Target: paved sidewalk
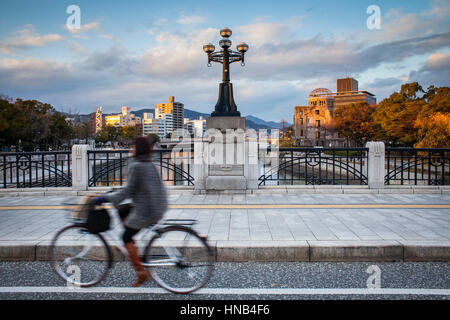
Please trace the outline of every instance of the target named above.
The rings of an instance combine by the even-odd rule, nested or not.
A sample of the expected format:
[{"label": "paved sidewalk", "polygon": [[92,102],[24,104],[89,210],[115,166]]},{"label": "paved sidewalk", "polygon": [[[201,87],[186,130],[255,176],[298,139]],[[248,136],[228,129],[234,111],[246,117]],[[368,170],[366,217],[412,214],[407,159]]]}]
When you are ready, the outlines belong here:
[{"label": "paved sidewalk", "polygon": [[[167,212],[167,218],[185,218],[196,219],[200,222],[194,227],[201,233],[207,235],[218,261],[444,261],[450,261],[450,195],[444,194],[262,194],[211,195],[170,192],[171,209]],[[76,203],[77,196],[47,196],[7,197],[0,197],[0,260],[48,260],[48,248],[50,241],[57,230],[70,223],[68,212],[59,207],[63,202]],[[114,229],[105,235],[111,240],[114,232],[120,232],[122,228],[116,217],[113,221]],[[139,238],[141,245],[149,237],[148,232],[140,232]]]}]

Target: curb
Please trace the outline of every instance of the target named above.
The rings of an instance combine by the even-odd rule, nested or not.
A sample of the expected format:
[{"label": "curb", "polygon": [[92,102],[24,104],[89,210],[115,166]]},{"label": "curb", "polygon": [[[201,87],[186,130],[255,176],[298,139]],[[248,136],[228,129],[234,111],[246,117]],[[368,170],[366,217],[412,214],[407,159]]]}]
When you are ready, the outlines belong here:
[{"label": "curb", "polygon": [[[259,194],[303,194],[307,193],[320,194],[410,194],[438,194],[445,195],[450,194],[450,186],[429,186],[399,185],[390,185],[383,188],[375,189],[371,189],[367,186],[353,185],[288,185],[286,186],[261,186],[257,189],[251,190],[252,189],[242,191],[236,190],[213,191],[197,190],[193,187],[183,186],[168,186],[168,189],[171,194],[186,194],[193,195],[222,194],[227,195],[250,194],[256,195]],[[87,190],[74,190],[69,187],[52,188],[38,188],[0,189],[0,197],[38,196],[76,196],[93,195],[111,190],[111,187],[91,187]]]},{"label": "curb", "polygon": [[[366,261],[383,262],[398,262],[415,261],[426,262],[437,261],[450,262],[450,241],[439,242],[433,241],[416,242],[412,241],[210,241],[217,262],[247,262],[251,261],[266,262],[358,262]],[[50,241],[0,241],[0,261],[48,261]],[[123,261],[124,257],[115,244],[111,243],[114,261]],[[144,243],[138,243],[139,248],[143,249]]]}]

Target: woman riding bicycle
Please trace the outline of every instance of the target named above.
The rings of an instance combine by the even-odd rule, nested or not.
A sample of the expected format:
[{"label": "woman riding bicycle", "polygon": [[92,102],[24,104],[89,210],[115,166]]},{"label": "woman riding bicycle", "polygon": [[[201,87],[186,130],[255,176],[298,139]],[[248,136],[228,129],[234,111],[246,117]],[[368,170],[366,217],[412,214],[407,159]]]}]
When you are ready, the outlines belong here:
[{"label": "woman riding bicycle", "polygon": [[[98,205],[104,202],[109,202],[113,203],[115,207],[119,209],[119,216],[124,225],[125,229],[122,238],[130,258],[132,264],[137,274],[137,279],[132,286],[136,287],[140,285],[144,282],[150,280],[150,276],[141,263],[133,238],[141,229],[156,224],[163,216],[168,207],[166,189],[155,166],[151,161],[151,157],[154,145],[156,141],[149,137],[139,137],[135,139],[133,152],[134,160],[129,169],[127,185],[122,189],[116,192],[107,194],[94,199],[93,203]],[[125,199],[132,199],[133,205],[120,205]]]}]

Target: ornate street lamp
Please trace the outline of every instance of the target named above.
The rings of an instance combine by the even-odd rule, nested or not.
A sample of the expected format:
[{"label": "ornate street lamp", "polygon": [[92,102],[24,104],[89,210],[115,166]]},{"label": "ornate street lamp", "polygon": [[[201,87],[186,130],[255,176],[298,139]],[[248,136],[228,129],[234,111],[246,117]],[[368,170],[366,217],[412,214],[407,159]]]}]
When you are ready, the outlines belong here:
[{"label": "ornate street lamp", "polygon": [[230,72],[229,67],[231,63],[241,61],[241,65],[245,66],[244,59],[245,53],[249,48],[247,44],[241,43],[237,45],[237,52],[230,49],[232,42],[229,38],[232,34],[232,30],[225,28],[220,30],[220,34],[223,38],[219,43],[222,50],[214,52],[216,47],[213,44],[209,43],[203,46],[203,49],[208,56],[208,65],[210,68],[212,60],[214,62],[222,63],[223,67],[223,78],[222,82],[219,86],[219,95],[215,110],[210,116],[241,116],[234,101],[233,94],[232,84],[230,81]]}]

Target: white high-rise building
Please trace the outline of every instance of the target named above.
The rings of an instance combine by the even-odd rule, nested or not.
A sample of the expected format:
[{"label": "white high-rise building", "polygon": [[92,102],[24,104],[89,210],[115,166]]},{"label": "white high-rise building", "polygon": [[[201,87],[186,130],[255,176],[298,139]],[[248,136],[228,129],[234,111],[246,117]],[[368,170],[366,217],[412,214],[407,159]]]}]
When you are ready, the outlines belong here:
[{"label": "white high-rise building", "polygon": [[184,118],[184,129],[188,130],[191,135],[195,138],[203,137],[204,134],[206,130],[206,120],[201,117],[197,120],[193,120],[186,118]]},{"label": "white high-rise building", "polygon": [[143,124],[143,135],[147,135],[153,133],[158,135],[162,139],[166,138],[168,134],[173,132],[173,118],[172,114],[165,114],[157,113],[157,117],[153,118],[153,114],[149,113],[144,113]]}]

